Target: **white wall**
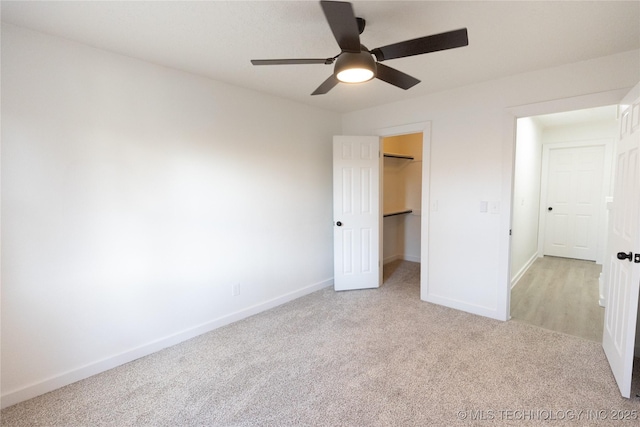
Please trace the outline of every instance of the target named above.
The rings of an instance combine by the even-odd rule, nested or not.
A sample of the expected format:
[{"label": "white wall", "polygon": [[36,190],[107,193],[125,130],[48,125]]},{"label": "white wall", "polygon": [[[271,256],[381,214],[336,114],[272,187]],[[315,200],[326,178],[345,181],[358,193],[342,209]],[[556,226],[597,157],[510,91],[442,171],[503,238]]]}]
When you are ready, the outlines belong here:
[{"label": "white wall", "polygon": [[569,125],[545,127],[542,130],[543,144],[554,144],[568,142],[575,142],[605,139],[615,139],[618,135],[618,127],[616,118],[609,120],[603,120],[586,123],[578,123]]},{"label": "white wall", "polygon": [[[338,115],[3,24],[2,38],[2,404],[6,406],[133,359],[250,314],[332,284],[331,139],[342,126]],[[240,283],[240,295],[232,297],[232,285]]]},{"label": "white wall", "polygon": [[[508,318],[509,269],[512,181],[515,129],[515,107],[631,87],[636,83],[640,74],[640,56],[638,50],[611,56],[523,74],[346,114],[342,117],[345,134],[375,134],[377,129],[431,120],[431,182],[429,206],[436,209],[423,217],[429,221],[428,262],[422,259],[423,282],[421,294],[424,300],[499,319]],[[491,201],[496,213],[481,213],[479,207],[480,201]]]},{"label": "white wall", "polygon": [[538,256],[538,226],[540,206],[540,193],[542,154],[542,147],[541,130],[533,118],[522,118],[517,121],[516,145],[514,178],[511,249],[511,287],[514,285]]}]

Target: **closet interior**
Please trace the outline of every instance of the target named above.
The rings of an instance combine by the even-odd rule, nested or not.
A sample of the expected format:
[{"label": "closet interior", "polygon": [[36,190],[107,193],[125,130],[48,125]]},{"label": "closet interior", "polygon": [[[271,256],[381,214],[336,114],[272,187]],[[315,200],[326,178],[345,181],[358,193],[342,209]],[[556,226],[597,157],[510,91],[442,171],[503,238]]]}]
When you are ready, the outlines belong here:
[{"label": "closet interior", "polygon": [[417,133],[383,138],[384,165],[383,174],[383,256],[384,264],[400,259],[420,263],[421,229],[422,160],[423,148],[423,133]]}]

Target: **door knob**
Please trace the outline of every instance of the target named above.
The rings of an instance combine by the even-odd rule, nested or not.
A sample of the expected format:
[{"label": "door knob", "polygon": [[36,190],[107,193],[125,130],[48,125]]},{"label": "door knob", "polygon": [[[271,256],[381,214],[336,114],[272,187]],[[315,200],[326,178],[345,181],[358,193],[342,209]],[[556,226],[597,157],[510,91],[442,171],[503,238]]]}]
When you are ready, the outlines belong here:
[{"label": "door knob", "polygon": [[552,207],[548,207],[548,211],[552,211],[554,209]]},{"label": "door knob", "polygon": [[619,260],[623,260],[628,259],[631,263],[633,255],[633,254],[634,253],[630,252],[628,254],[624,252],[619,252],[617,253],[617,257]]},{"label": "door knob", "polygon": [[342,226],[342,222],[341,221],[337,221],[336,224],[338,226]]}]

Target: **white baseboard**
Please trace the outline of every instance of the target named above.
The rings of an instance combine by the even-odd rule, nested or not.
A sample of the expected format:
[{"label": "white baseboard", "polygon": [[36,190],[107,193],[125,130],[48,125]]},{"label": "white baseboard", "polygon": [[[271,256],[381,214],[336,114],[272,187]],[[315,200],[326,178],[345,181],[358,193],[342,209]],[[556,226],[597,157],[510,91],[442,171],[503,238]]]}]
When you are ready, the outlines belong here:
[{"label": "white baseboard", "polygon": [[473,314],[490,318],[497,320],[505,321],[508,319],[503,319],[496,309],[472,304],[447,297],[440,296],[432,294],[426,294],[421,291],[421,300],[427,302],[436,304]]},{"label": "white baseboard", "polygon": [[532,265],[538,257],[538,252],[536,252],[525,264],[516,274],[516,275],[512,277],[511,282],[511,289],[512,289]]},{"label": "white baseboard", "polygon": [[387,264],[391,262],[395,261],[402,258],[402,256],[397,254],[384,258],[383,260],[383,264]]},{"label": "white baseboard", "polygon": [[322,289],[333,285],[333,278],[331,278],[246,308],[202,324],[126,351],[60,374],[5,394],[0,397],[1,404],[0,408],[4,408],[35,397],[73,383],[132,361],[229,324],[249,317]]},{"label": "white baseboard", "polygon": [[408,255],[396,254],[398,255],[393,255],[383,259],[383,264],[387,264],[389,263],[400,259],[408,261],[420,263],[421,261],[420,257],[419,257]]},{"label": "white baseboard", "polygon": [[402,258],[407,261],[420,263],[421,261],[420,257],[413,256],[409,255],[406,255],[402,257]]}]

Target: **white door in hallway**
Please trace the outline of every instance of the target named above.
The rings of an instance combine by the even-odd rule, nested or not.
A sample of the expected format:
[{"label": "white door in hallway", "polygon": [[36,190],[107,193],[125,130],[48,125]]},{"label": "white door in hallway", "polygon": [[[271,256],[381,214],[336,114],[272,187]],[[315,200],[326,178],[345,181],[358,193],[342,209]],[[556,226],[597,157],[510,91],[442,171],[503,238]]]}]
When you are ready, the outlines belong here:
[{"label": "white door in hallway", "polygon": [[379,287],[382,280],[382,269],[380,264],[382,235],[381,186],[381,171],[380,138],[369,136],[335,136],[333,150],[333,208],[334,230],[334,290],[349,290]]},{"label": "white door in hallway", "polygon": [[549,148],[548,175],[544,246],[544,254],[554,256],[596,261],[598,231],[600,213],[603,208],[603,198],[602,189],[605,149],[603,145],[563,148]]},{"label": "white door in hallway", "polygon": [[630,398],[640,280],[640,102],[640,97],[621,115],[620,126],[620,138],[616,145],[614,198],[610,222],[609,241],[605,261],[608,265],[607,294],[603,335],[603,347],[622,395]]}]

